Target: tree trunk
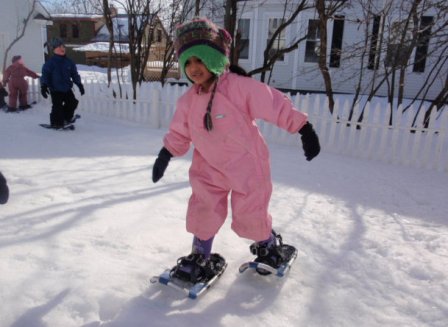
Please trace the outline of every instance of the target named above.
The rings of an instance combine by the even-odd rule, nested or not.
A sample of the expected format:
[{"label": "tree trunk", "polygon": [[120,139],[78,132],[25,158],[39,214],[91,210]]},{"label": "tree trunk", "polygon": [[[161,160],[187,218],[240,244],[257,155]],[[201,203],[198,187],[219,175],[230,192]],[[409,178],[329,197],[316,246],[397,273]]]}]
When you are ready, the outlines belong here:
[{"label": "tree trunk", "polygon": [[235,31],[237,20],[237,0],[226,0],[225,7],[224,27],[229,33],[232,37],[232,41],[230,51],[230,65],[238,65],[238,57],[237,44],[238,40],[235,37]]},{"label": "tree trunk", "polygon": [[318,66],[324,80],[326,94],[329,102],[329,110],[332,115],[334,108],[334,101],[331,78],[327,64],[327,25],[328,17],[326,13],[325,2],[324,0],[316,0],[316,9],[318,13],[319,17],[319,28],[320,40]]}]

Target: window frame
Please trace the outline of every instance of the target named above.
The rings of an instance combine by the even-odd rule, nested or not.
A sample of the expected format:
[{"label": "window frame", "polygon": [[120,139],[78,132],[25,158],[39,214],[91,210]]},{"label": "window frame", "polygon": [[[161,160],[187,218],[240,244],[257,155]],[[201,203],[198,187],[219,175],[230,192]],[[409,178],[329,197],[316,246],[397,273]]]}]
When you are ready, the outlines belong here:
[{"label": "window frame", "polygon": [[425,72],[428,55],[429,50],[429,46],[431,38],[431,30],[434,23],[434,16],[421,16],[419,22],[419,31],[423,31],[417,36],[417,44],[415,48],[415,52],[413,58],[412,72],[417,73],[423,73]]},{"label": "window frame", "polygon": [[66,23],[60,23],[59,26],[59,37],[62,38],[67,38],[68,32],[68,28]]},{"label": "window frame", "polygon": [[[262,29],[260,34],[257,38],[257,42],[261,42],[262,47],[258,47],[264,51],[266,48],[269,32],[269,23],[270,19],[285,19],[282,12],[274,12],[264,13],[262,17],[263,21]],[[283,60],[277,60],[275,65],[286,66],[288,65],[291,57],[292,52],[283,55]],[[292,25],[288,25],[284,31],[284,43],[286,47],[291,39],[290,34]],[[263,59],[263,54],[260,54],[261,60]]]},{"label": "window frame", "polygon": [[71,35],[73,39],[79,39],[80,37],[80,24],[76,22],[74,22],[71,24],[71,28],[72,32]]},{"label": "window frame", "polygon": [[385,67],[389,68],[408,67],[408,61],[411,60],[412,54],[409,55],[409,58],[406,57],[406,51],[409,51],[411,45],[408,47],[405,46],[412,41],[412,20],[409,24],[406,33],[405,44],[395,43],[392,41],[398,39],[401,41],[401,37],[404,20],[394,20],[389,28],[389,34],[386,46],[386,50],[384,60]]},{"label": "window frame", "polygon": [[[342,60],[342,49],[344,36],[345,22],[345,15],[335,15],[335,19],[333,21],[333,27],[332,32],[330,49],[329,66],[331,68],[340,68]],[[335,34],[336,29],[338,34]]]},{"label": "window frame", "polygon": [[[319,20],[314,18],[308,18],[307,23],[307,33],[306,31],[307,37],[305,42],[304,51],[304,63],[309,64],[313,64],[318,63],[319,59],[319,55],[315,52],[315,50],[320,41],[319,24]],[[310,38],[310,30],[311,22],[313,22],[315,30],[313,34],[315,38]],[[308,57],[306,56],[310,55],[311,48],[313,46],[315,59],[311,60],[307,59]]]},{"label": "window frame", "polygon": [[[264,46],[265,49],[270,38],[270,34],[271,20],[277,20],[281,21],[281,20],[285,21],[285,18],[277,16],[273,15],[275,16],[268,16],[266,21],[266,25],[265,44],[265,48]],[[281,34],[278,36],[279,40],[283,40],[283,47],[286,47],[287,39],[288,41],[287,34],[288,27],[284,30],[283,30]],[[283,54],[280,58],[276,60],[276,64],[286,64],[287,62],[287,54]],[[282,33],[284,34],[283,38],[280,37]],[[277,40],[274,42],[274,46],[276,44]]]},{"label": "window frame", "polygon": [[247,39],[243,38],[240,39],[243,40],[248,40],[247,49],[247,58],[239,56],[239,60],[248,61],[252,60],[251,59],[251,47],[252,43],[251,36],[252,24],[253,20],[251,18],[247,17],[242,17],[238,20],[237,31],[238,31],[240,23],[240,20],[243,20],[248,21],[249,28],[248,29],[247,34]]}]

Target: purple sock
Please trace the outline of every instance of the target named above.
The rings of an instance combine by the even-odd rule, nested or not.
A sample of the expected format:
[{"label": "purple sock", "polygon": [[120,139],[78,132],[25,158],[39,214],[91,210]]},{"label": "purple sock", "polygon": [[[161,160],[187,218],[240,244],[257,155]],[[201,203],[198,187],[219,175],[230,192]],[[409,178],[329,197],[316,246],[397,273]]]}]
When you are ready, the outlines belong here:
[{"label": "purple sock", "polygon": [[269,248],[271,246],[275,243],[275,238],[273,233],[271,231],[270,237],[267,239],[263,241],[258,242],[259,245],[261,246],[265,246]]},{"label": "purple sock", "polygon": [[210,257],[212,245],[213,243],[214,237],[209,238],[211,239],[205,240],[201,240],[195,236],[193,240],[192,251],[192,253],[198,253],[203,254],[206,259]]}]

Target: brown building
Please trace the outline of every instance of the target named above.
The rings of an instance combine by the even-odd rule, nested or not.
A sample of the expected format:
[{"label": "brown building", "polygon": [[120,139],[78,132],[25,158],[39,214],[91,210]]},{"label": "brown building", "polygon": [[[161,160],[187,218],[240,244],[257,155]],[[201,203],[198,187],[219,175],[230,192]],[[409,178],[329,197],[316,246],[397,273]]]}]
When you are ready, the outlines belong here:
[{"label": "brown building", "polygon": [[[48,41],[55,37],[63,39],[65,43],[67,51],[67,55],[78,64],[92,65],[106,67],[109,60],[108,54],[109,50],[109,40],[110,34],[102,15],[68,14],[56,14],[52,16],[53,25],[48,27],[47,32]],[[153,29],[153,37],[145,75],[146,79],[151,80],[156,80],[160,77],[160,73],[166,44],[169,37],[159,18],[155,16],[150,19],[151,23],[145,29],[145,33],[149,34]],[[113,67],[124,67],[130,65],[128,24],[129,24],[128,16],[124,14],[118,14],[114,8],[112,17],[114,40],[115,47],[110,60]],[[177,69],[173,69],[168,75],[175,78],[179,78],[179,73]]]},{"label": "brown building", "polygon": [[[104,24],[103,15],[69,14],[53,14],[52,16],[53,25],[47,27],[47,38],[50,42],[52,38],[57,37],[63,39],[65,43],[67,52],[67,56],[79,64],[86,64],[86,59],[84,54],[73,50],[73,49],[90,43]],[[48,53],[51,53],[50,48]]]}]

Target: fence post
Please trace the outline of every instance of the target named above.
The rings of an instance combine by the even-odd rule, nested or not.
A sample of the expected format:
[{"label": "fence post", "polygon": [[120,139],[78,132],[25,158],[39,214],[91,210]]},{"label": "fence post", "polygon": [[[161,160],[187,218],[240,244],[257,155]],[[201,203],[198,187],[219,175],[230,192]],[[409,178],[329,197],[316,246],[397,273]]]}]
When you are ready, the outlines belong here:
[{"label": "fence post", "polygon": [[150,109],[150,126],[157,129],[160,128],[160,109],[159,94],[159,90],[155,87],[153,86],[151,90]]},{"label": "fence post", "polygon": [[440,126],[439,130],[438,141],[436,145],[435,160],[435,168],[440,172],[444,172],[442,171],[448,172],[448,146],[445,145],[448,137],[448,132],[447,128],[448,122],[448,106],[445,106],[442,110],[441,117],[439,117],[440,121]]}]

